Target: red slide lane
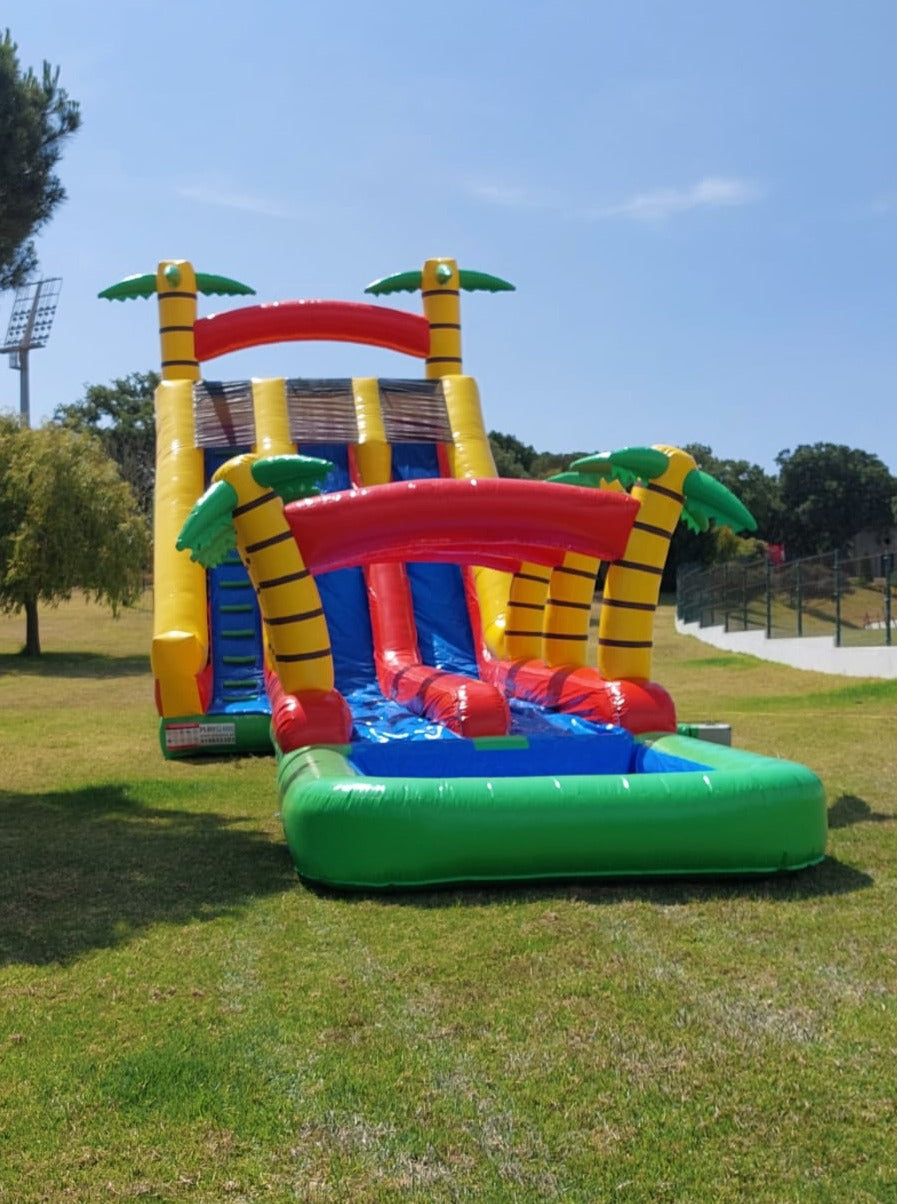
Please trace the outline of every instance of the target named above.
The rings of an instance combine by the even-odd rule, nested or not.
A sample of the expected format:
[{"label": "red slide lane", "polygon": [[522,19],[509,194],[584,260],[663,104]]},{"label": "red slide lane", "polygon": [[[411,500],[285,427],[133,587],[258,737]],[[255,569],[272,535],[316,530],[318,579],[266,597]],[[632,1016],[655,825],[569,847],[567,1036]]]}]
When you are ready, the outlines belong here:
[{"label": "red slide lane", "polygon": [[506,734],[510,724],[510,713],[504,694],[492,684],[422,664],[417,640],[410,586],[404,565],[397,563],[376,563],[365,567],[365,572],[378,682],[384,695],[416,714],[423,715],[464,737],[471,738]]},{"label": "red slide lane", "polygon": [[613,723],[635,733],[677,730],[675,708],[669,693],[656,683],[625,680],[605,680],[596,668],[569,665],[551,667],[541,660],[489,661],[482,665],[484,676],[510,696],[528,700],[551,710],[578,715],[595,723]]},{"label": "red slide lane", "polygon": [[[412,592],[404,564],[379,562],[365,567],[364,571],[378,683],[384,695],[416,714],[423,715],[466,738],[507,734],[510,724],[510,711],[504,695],[497,687],[486,682],[422,665],[414,616]],[[354,450],[349,448],[350,477],[357,488],[363,485]]]},{"label": "red slide lane", "polygon": [[623,553],[639,504],[626,494],[534,481],[499,479],[427,479],[340,491],[294,502],[285,507],[285,514],[306,564],[316,574],[344,567],[388,561],[445,561],[515,568],[523,559],[552,565],[560,562],[566,550],[606,560],[617,560]]},{"label": "red slide lane", "polygon": [[428,322],[423,316],[364,303],[322,300],[292,300],[244,307],[196,319],[193,327],[196,359],[202,362],[238,350],[270,343],[306,340],[349,342],[377,346],[424,359],[429,353],[430,334]]}]

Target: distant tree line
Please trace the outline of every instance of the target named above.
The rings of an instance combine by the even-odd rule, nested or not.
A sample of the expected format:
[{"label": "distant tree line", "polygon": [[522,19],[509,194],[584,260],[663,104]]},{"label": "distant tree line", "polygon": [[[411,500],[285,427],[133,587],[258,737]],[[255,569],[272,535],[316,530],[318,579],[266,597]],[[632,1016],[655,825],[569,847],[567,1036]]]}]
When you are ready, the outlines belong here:
[{"label": "distant tree line", "polygon": [[[754,463],[717,457],[708,445],[683,444],[702,468],[730,489],[749,509],[757,522],[755,537],[740,538],[724,527],[697,534],[680,525],[672,540],[664,578],[664,589],[674,589],[677,570],[682,565],[702,566],[764,554],[767,544],[782,545],[789,560],[836,550],[849,551],[851,542],[860,532],[870,531],[885,536],[897,522],[897,480],[878,456],[862,450],[824,442],[784,450],[776,457],[777,473],[769,473]],[[584,451],[562,453],[540,452],[511,435],[491,430],[489,437],[499,476],[544,479],[565,468]]]}]

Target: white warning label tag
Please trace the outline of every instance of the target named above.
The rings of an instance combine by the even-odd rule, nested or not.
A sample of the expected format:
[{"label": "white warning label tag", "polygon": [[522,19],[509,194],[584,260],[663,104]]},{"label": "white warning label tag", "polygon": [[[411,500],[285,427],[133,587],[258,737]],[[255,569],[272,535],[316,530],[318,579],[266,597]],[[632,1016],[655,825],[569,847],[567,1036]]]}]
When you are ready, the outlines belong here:
[{"label": "white warning label tag", "polygon": [[167,725],[165,729],[165,745],[167,750],[183,750],[193,748],[200,748],[233,746],[236,742],[236,731],[234,723],[213,723],[187,722],[189,723]]}]

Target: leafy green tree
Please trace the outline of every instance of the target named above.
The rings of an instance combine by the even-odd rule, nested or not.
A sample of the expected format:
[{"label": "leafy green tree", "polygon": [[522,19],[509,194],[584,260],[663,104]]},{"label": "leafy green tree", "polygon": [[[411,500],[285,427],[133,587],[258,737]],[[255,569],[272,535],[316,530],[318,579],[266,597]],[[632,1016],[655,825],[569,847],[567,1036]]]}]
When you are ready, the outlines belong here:
[{"label": "leafy green tree", "polygon": [[532,477],[532,467],[537,454],[534,448],[521,442],[515,436],[494,431],[490,431],[488,436],[498,475],[505,478],[528,479]]},{"label": "leafy green tree", "polygon": [[44,61],[40,77],[30,69],[23,73],[19,64],[17,48],[7,28],[0,42],[0,290],[16,287],[26,282],[38,264],[32,236],[42,228],[65,197],[65,191],[53,170],[61,155],[65,139],[77,129],[81,121],[79,107],[59,85],[59,71]]},{"label": "leafy green tree", "polygon": [[78,402],[58,406],[53,415],[54,422],[69,429],[95,434],[118,466],[122,477],[131,484],[141,509],[147,517],[151,516],[155,473],[155,447],[154,392],[161,379],[157,373],[150,371],[146,373],[135,372],[113,380],[111,385],[88,385],[85,394]]},{"label": "leafy green tree", "polygon": [[490,431],[488,436],[499,477],[523,479],[545,479],[562,471],[575,458],[589,454],[583,451],[558,453],[538,451],[531,445],[525,444],[514,436],[494,431]]},{"label": "leafy green tree", "polygon": [[92,599],[109,604],[114,612],[138,598],[149,547],[147,525],[136,504],[133,492],[95,437],[48,424],[36,430],[24,427],[11,417],[0,418],[0,608],[9,613],[26,612],[26,656],[40,655],[38,603],[56,605],[79,589]]},{"label": "leafy green tree", "polygon": [[545,480],[563,471],[572,460],[580,458],[590,454],[586,451],[578,450],[560,453],[548,452],[538,452],[533,459],[530,470],[532,476],[536,479]]},{"label": "leafy green tree", "polygon": [[892,501],[897,483],[882,460],[874,454],[842,445],[821,442],[783,451],[777,457],[783,514],[782,518],[784,541],[789,559],[837,550],[849,550],[851,540],[861,531],[870,530],[883,533],[890,528],[893,516]]}]

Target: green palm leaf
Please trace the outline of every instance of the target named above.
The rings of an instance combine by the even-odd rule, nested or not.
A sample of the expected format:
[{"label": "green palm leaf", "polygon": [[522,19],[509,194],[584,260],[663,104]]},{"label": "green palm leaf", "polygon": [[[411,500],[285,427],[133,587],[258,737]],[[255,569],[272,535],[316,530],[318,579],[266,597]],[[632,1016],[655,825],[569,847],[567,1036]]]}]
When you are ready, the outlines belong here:
[{"label": "green palm leaf", "polygon": [[285,503],[305,497],[312,496],[320,492],[319,487],[334,466],[327,460],[300,455],[278,455],[259,459],[252,466],[252,475],[257,484],[273,489]]},{"label": "green palm leaf", "polygon": [[683,510],[683,518],[694,530],[706,530],[710,520],[731,527],[733,531],[755,531],[757,527],[754,517],[738,498],[725,486],[707,473],[693,468],[684,479],[683,489],[685,504]]},{"label": "green palm leaf", "polygon": [[605,480],[615,480],[627,488],[634,484],[639,480],[648,480],[661,476],[669,465],[669,457],[663,452],[655,448],[647,447],[628,447],[612,452],[605,452],[575,460],[571,465],[572,469],[595,474]]},{"label": "green palm leaf", "polygon": [[593,473],[570,471],[565,471],[553,475],[547,478],[548,483],[558,483],[584,487],[598,488],[602,478],[597,474]]},{"label": "green palm leaf", "polygon": [[148,298],[156,292],[156,273],[148,273],[129,276],[117,283],[110,286],[99,293],[98,298],[113,300],[123,300],[138,298]]},{"label": "green palm leaf", "polygon": [[224,276],[197,272],[195,274],[198,290],[204,295],[255,295],[255,290],[247,285]]},{"label": "green palm leaf", "polygon": [[236,546],[236,537],[232,519],[233,511],[238,501],[236,490],[227,481],[218,481],[208,488],[192,509],[186,519],[176,542],[178,551],[190,550],[192,560],[207,568],[212,568],[224,561]]},{"label": "green palm leaf", "polygon": [[[101,299],[124,300],[139,298],[148,298],[156,293],[156,273],[146,273],[129,276],[101,291],[98,295]],[[255,295],[255,290],[240,282],[223,276],[197,272],[195,276],[198,290],[205,295]],[[177,287],[180,279],[180,273],[176,265],[172,264],[165,270],[172,287]]]},{"label": "green palm leaf", "polygon": [[[735,531],[756,531],[756,522],[750,512],[728,488],[700,469],[694,468],[686,475],[683,485],[684,501],[681,518],[690,529],[699,533],[707,530],[711,521],[729,526]],[[651,480],[660,477],[669,465],[669,456],[657,448],[641,447],[629,447],[610,453],[602,453],[577,459],[571,465],[572,472],[563,473],[551,479],[573,484],[585,483],[575,478],[591,475],[599,480],[618,480],[626,489],[640,480]]]},{"label": "green palm leaf", "polygon": [[516,291],[514,285],[496,276],[474,270],[460,269],[459,274],[460,287],[466,291],[486,291],[490,292],[507,291]]},{"label": "green palm leaf", "polygon": [[418,269],[394,274],[374,281],[365,288],[364,293],[376,295],[384,295],[402,291],[413,292],[420,291],[422,284],[422,272]]},{"label": "green palm leaf", "polygon": [[[422,271],[412,270],[391,275],[373,282],[364,289],[366,293],[381,295],[402,291],[413,292],[420,290],[422,286]],[[461,289],[468,291],[515,291],[515,285],[496,276],[474,270],[460,269],[458,275]],[[447,278],[450,278],[450,269],[445,265]]]}]

